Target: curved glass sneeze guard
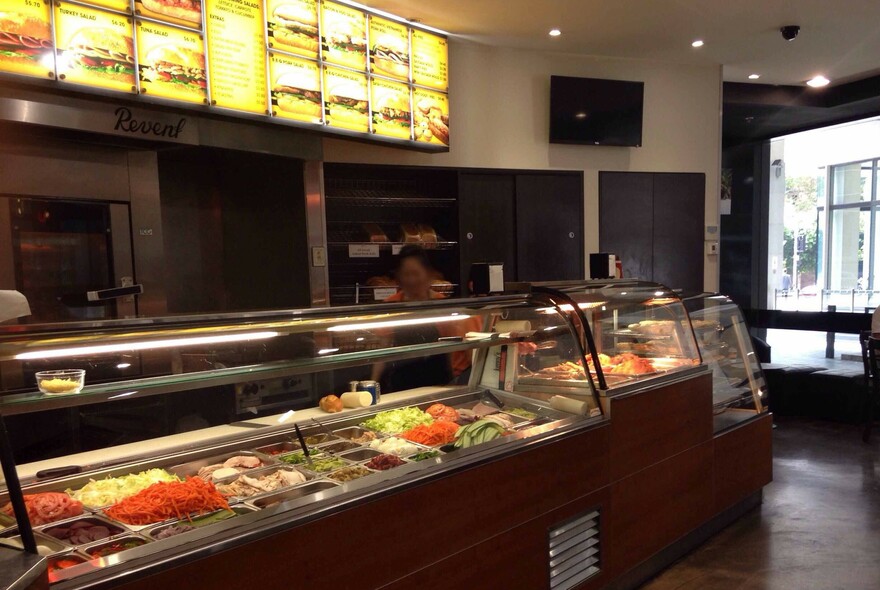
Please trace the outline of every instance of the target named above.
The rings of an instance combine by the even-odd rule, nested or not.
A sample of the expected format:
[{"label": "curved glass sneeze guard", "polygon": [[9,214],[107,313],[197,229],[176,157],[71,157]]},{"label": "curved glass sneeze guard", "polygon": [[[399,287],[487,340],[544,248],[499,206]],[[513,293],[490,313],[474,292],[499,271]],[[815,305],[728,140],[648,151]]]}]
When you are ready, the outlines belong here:
[{"label": "curved glass sneeze guard", "polygon": [[[451,368],[420,366],[422,371],[435,372],[416,379],[389,378],[387,385],[393,390],[451,382],[499,387],[512,391],[515,383],[492,377],[464,375],[476,350],[500,351],[515,350],[523,365],[537,366],[550,350],[558,356],[582,358],[574,340],[571,318],[525,296],[516,296],[351,308],[339,308],[148,320],[98,322],[89,324],[0,328],[0,409],[5,415],[140,397],[259,380],[389,363],[442,356],[450,358]],[[65,369],[85,369],[85,388],[74,396],[37,392],[37,373]],[[47,383],[65,394],[65,382]]]},{"label": "curved glass sneeze guard", "polygon": [[609,392],[639,383],[645,380],[691,368],[701,364],[701,357],[689,319],[681,300],[673,291],[657,284],[634,281],[610,281],[606,283],[597,282],[587,285],[554,285],[557,289],[573,300],[579,310],[576,314],[573,306],[562,307],[572,315],[583,316],[589,327],[589,336],[595,349],[595,356],[588,354],[587,368],[562,363],[542,371],[542,376],[551,379],[566,379],[572,382],[583,380],[588,374],[593,378],[602,377]]},{"label": "curved glass sneeze guard", "polygon": [[711,368],[713,375],[713,403],[715,410],[716,431],[734,425],[757,414],[769,411],[766,404],[767,389],[760,363],[754,352],[750,335],[743,315],[738,306],[726,296],[715,294],[702,294],[686,298],[684,302],[690,316],[704,362]]}]

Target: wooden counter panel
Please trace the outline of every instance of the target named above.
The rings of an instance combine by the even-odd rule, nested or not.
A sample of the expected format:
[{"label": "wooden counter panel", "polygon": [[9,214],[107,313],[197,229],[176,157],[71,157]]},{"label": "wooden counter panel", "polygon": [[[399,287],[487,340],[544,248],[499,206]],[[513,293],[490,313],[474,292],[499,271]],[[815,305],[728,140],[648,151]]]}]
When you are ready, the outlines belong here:
[{"label": "wooden counter panel", "polygon": [[[158,587],[176,587],[185,579],[190,590],[240,587],[267,590],[297,587],[312,590],[363,590],[382,586],[461,551],[462,547],[481,543],[607,486],[609,426],[603,425],[577,435],[473,468],[370,502],[257,541],[232,551],[224,552],[126,584],[124,589],[153,590]],[[353,556],[358,567],[345,567],[345,556]]]},{"label": "wooden counter panel", "polygon": [[619,480],[697,445],[711,440],[713,435],[712,396],[712,377],[709,373],[660,387],[655,390],[611,400],[610,404],[611,430],[610,464],[612,481]]},{"label": "wooden counter panel", "polygon": [[[503,533],[475,546],[464,548],[456,554],[385,586],[380,590],[447,590],[454,587],[473,589],[539,589],[548,587],[548,529],[590,510],[599,508],[603,516],[608,503],[608,487],[598,492],[576,500],[539,518]],[[601,572],[577,589],[592,590],[600,587],[609,580],[604,574],[604,565],[600,559]],[[605,547],[607,524],[601,515],[600,556]]]},{"label": "wooden counter panel", "polygon": [[611,575],[615,576],[621,574],[697,527],[713,516],[713,444],[711,440],[613,484],[611,488],[609,552]]},{"label": "wooden counter panel", "polygon": [[773,470],[772,459],[772,415],[768,413],[754,420],[720,434],[714,440],[714,459],[715,511],[719,512],[744,499],[772,481]]}]

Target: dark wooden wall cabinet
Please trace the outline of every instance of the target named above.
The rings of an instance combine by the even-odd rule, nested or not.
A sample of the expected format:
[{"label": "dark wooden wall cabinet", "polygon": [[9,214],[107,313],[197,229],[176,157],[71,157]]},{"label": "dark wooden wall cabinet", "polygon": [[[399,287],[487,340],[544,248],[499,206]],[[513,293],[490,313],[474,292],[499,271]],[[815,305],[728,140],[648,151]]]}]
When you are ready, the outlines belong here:
[{"label": "dark wooden wall cabinet", "polygon": [[[324,164],[329,255],[328,266],[332,304],[354,303],[354,294],[358,292],[358,302],[373,302],[373,291],[364,284],[371,278],[389,273],[394,265],[394,254],[402,245],[400,224],[427,224],[437,232],[440,243],[428,250],[432,263],[452,285],[450,290],[457,295],[469,295],[468,282],[471,265],[476,262],[503,263],[506,281],[546,281],[583,279],[584,273],[583,172],[531,171]],[[369,241],[363,225],[367,222],[378,224],[390,241],[380,248],[379,258],[351,258],[349,245]]]},{"label": "dark wooden wall cabinet", "polygon": [[636,393],[608,399],[611,419],[594,426],[563,433],[495,460],[344,509],[227,552],[181,565],[122,586],[129,590],[180,587],[213,589],[234,587],[271,589],[350,590],[446,590],[452,585],[484,589],[549,589],[554,571],[549,543],[555,532],[581,519],[589,524],[590,555],[599,555],[599,572],[577,586],[567,586],[556,578],[554,587],[590,590],[601,588],[633,588],[760,500],[760,490],[771,481],[771,416],[766,413],[720,434],[713,434],[712,374],[704,372]]},{"label": "dark wooden wall cabinet", "polygon": [[694,292],[703,291],[705,202],[705,175],[696,173],[661,173],[599,172],[599,238],[601,251],[618,254],[622,261],[624,276],[659,282],[673,288]]}]

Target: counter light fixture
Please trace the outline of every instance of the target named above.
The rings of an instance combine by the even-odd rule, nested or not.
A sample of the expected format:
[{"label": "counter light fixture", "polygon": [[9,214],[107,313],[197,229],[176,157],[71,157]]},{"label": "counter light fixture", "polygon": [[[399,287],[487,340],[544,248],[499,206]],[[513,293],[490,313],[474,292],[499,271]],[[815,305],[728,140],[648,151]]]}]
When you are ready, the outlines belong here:
[{"label": "counter light fixture", "polygon": [[133,342],[126,342],[98,345],[43,350],[21,353],[13,357],[17,360],[60,358],[132,351],[151,350],[213,344],[219,344],[267,339],[279,336],[279,332],[271,331],[263,331],[221,335]]},{"label": "counter light fixture", "polygon": [[756,80],[760,78],[760,74],[755,73],[748,75],[748,79],[752,80]]},{"label": "counter light fixture", "polygon": [[818,75],[806,82],[807,85],[814,88],[818,88],[827,86],[831,81],[822,75]]},{"label": "counter light fixture", "polygon": [[456,313],[445,316],[435,316],[420,318],[414,318],[368,322],[353,324],[345,324],[326,328],[330,332],[345,332],[406,326],[430,324],[443,322],[458,321],[472,317],[469,315],[464,315]]},{"label": "counter light fixture", "polygon": [[704,45],[704,41],[700,39],[696,39],[698,40],[695,40],[691,43],[692,47],[696,48],[700,48]]},{"label": "counter light fixture", "polygon": [[562,33],[560,29],[554,28],[549,31],[549,36],[553,37],[557,37],[561,35]]}]

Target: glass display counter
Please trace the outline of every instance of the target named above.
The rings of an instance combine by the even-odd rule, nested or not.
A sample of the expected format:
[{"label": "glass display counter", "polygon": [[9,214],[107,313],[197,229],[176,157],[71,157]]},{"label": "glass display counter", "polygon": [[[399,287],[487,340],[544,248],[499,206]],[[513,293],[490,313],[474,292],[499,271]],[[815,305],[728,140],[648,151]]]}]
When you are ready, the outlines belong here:
[{"label": "glass display counter", "polygon": [[[0,327],[0,412],[7,436],[1,436],[6,477],[0,496],[0,538],[50,556],[50,580],[59,588],[88,586],[169,564],[184,554],[190,559],[235,547],[312,518],[503,455],[604,421],[594,378],[602,372],[595,353],[588,358],[590,326],[570,311],[578,303],[560,292],[401,304],[67,324]],[[596,374],[584,373],[573,388],[554,366],[600,367]]]},{"label": "glass display counter", "polygon": [[563,359],[553,359],[532,371],[528,365],[522,366],[527,374],[520,377],[521,382],[538,383],[544,381],[572,386],[596,387],[602,395],[615,395],[630,392],[663,378],[691,370],[701,364],[700,351],[686,311],[681,300],[673,291],[654,283],[618,280],[560,284],[556,283],[521,285],[517,289],[537,293],[547,289],[558,290],[574,303],[561,306],[571,317],[579,319],[578,324],[586,325],[589,329],[583,334],[584,346],[589,352],[585,367]]},{"label": "glass display counter", "polygon": [[711,368],[713,375],[713,404],[715,415],[715,429],[718,433],[769,410],[766,404],[767,387],[760,365],[753,348],[747,325],[739,307],[727,297],[719,294],[702,294],[684,299],[684,304],[688,311],[704,363]]}]

